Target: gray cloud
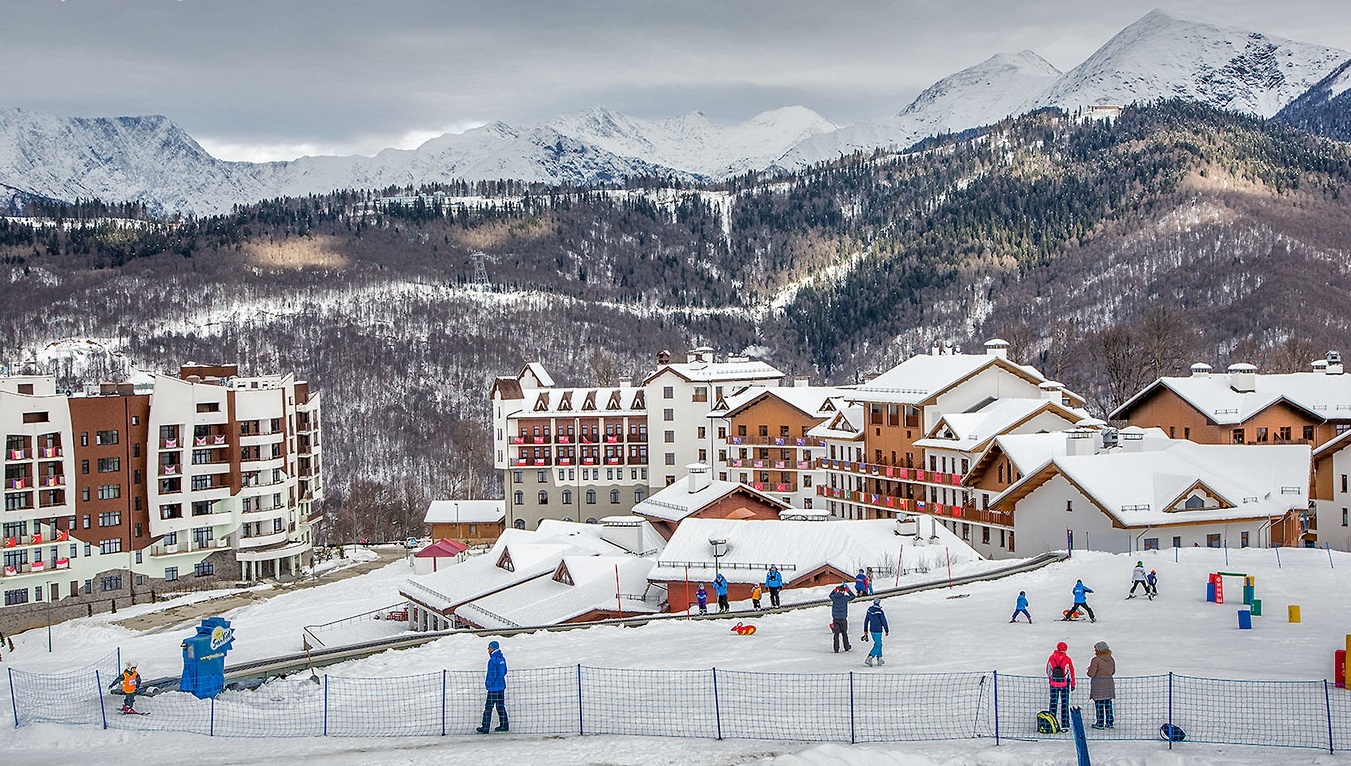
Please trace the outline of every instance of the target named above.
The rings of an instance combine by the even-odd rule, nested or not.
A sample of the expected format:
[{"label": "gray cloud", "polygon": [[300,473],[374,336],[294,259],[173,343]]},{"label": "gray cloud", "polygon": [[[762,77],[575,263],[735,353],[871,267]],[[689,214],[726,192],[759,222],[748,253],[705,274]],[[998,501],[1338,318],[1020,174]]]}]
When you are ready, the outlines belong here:
[{"label": "gray cloud", "polygon": [[[450,129],[499,119],[521,127],[593,105],[653,119],[698,110],[727,123],[776,107],[802,104],[841,124],[896,112],[929,83],[999,52],[1032,49],[1062,69],[1071,68],[1125,26],[1152,10],[1154,0],[1012,2],[989,0],[914,0],[823,3],[818,0],[505,2],[340,0],[146,0],[142,2],[3,0],[4,95],[0,103],[69,115],[164,114],[225,156],[289,156],[305,151],[366,153]],[[1271,3],[1267,0],[1178,0],[1164,10],[1180,16],[1343,48],[1351,38],[1351,18],[1340,0]]]}]

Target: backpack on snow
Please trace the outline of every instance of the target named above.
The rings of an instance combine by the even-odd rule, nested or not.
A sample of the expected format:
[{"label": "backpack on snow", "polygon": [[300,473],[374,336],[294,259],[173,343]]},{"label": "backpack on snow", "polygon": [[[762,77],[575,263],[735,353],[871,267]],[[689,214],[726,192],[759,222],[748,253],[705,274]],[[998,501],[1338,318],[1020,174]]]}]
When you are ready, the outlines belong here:
[{"label": "backpack on snow", "polygon": [[1036,717],[1037,733],[1042,734],[1057,734],[1062,732],[1063,730],[1059,721],[1050,710],[1039,712]]},{"label": "backpack on snow", "polygon": [[1166,741],[1180,742],[1185,740],[1186,736],[1184,731],[1179,727],[1173,724],[1164,723],[1160,728],[1160,738]]}]

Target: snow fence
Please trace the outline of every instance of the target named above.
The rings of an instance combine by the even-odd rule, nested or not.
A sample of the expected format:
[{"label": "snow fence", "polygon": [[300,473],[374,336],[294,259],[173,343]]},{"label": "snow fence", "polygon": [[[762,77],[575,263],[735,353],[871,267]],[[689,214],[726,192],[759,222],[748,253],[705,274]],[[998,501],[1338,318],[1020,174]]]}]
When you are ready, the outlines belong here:
[{"label": "snow fence", "polygon": [[[989,672],[914,674],[873,671],[815,674],[772,673],[720,670],[652,670],[577,666],[512,670],[506,699],[511,731],[523,734],[596,734],[846,742],[885,742],[980,738],[1026,740],[1068,736],[1038,734],[1035,714],[1051,706],[1046,678]],[[177,731],[228,737],[383,737],[469,735],[480,724],[485,696],[481,671],[445,671],[412,676],[369,678],[292,676],[249,690],[228,690],[206,701],[177,691],[142,698],[137,705],[145,716],[120,714],[121,696],[106,691],[119,669],[115,653],[86,668],[56,675],[9,670],[16,727],[42,721],[113,729]],[[1155,740],[1166,723],[1180,727],[1189,742],[1337,749],[1351,748],[1351,692],[1324,681],[1267,681],[1212,679],[1171,674],[1116,678],[1112,728],[1087,729],[1090,740]],[[1086,724],[1095,722],[1095,707],[1085,682],[1070,693],[1070,704],[1083,710]]]}]

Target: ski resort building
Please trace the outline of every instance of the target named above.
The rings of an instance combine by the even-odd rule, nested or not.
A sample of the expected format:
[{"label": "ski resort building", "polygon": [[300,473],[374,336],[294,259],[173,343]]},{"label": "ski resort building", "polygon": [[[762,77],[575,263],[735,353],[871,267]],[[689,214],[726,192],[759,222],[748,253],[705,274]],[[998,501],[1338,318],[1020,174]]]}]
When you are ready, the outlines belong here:
[{"label": "ski resort building", "polygon": [[0,379],[0,424],[5,434],[5,508],[0,535],[4,558],[0,628],[8,631],[46,621],[48,608],[61,617],[174,591],[182,580],[194,583],[295,575],[308,557],[315,502],[322,497],[319,396],[291,376],[240,377],[234,365],[208,366],[188,363],[176,377],[159,375],[140,383],[104,383],[77,393],[59,393],[51,376],[20,376]]},{"label": "ski resort building", "polygon": [[1338,550],[1351,551],[1351,482],[1347,481],[1351,473],[1351,430],[1347,430],[1313,450],[1313,491],[1315,514],[1309,519],[1310,527],[1305,534],[1305,540],[1315,540]]},{"label": "ski resort building", "polygon": [[430,528],[432,539],[437,540],[447,538],[471,545],[491,544],[502,534],[505,522],[504,502],[500,500],[439,500],[430,502],[423,521]]},{"label": "ski resort building", "polygon": [[990,555],[1013,553],[1010,518],[978,504],[971,490],[964,485],[966,474],[997,435],[1062,430],[1086,419],[1082,398],[1028,366],[1008,361],[1006,341],[989,340],[983,355],[963,354],[952,348],[934,348],[931,354],[916,356],[853,388],[843,398],[849,406],[808,434],[823,440],[825,453],[817,462],[826,474],[817,492],[833,515],[854,519],[891,518],[914,514],[936,516],[960,538]]},{"label": "ski resort building", "polygon": [[792,506],[774,497],[741,483],[712,479],[709,466],[697,463],[686,467],[688,474],[632,508],[632,514],[645,519],[664,539],[670,539],[682,523],[691,518],[778,520],[784,514],[794,512]]}]

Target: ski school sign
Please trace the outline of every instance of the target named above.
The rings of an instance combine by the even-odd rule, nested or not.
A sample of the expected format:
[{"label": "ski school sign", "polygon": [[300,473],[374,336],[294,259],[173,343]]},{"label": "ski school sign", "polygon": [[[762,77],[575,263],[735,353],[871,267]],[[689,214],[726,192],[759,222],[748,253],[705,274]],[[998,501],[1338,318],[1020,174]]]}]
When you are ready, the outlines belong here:
[{"label": "ski school sign", "polygon": [[180,690],[189,692],[202,699],[213,697],[224,688],[224,658],[233,645],[233,631],[228,621],[220,617],[212,617],[203,620],[196,630],[196,634],[182,642],[184,668],[180,683]]}]

